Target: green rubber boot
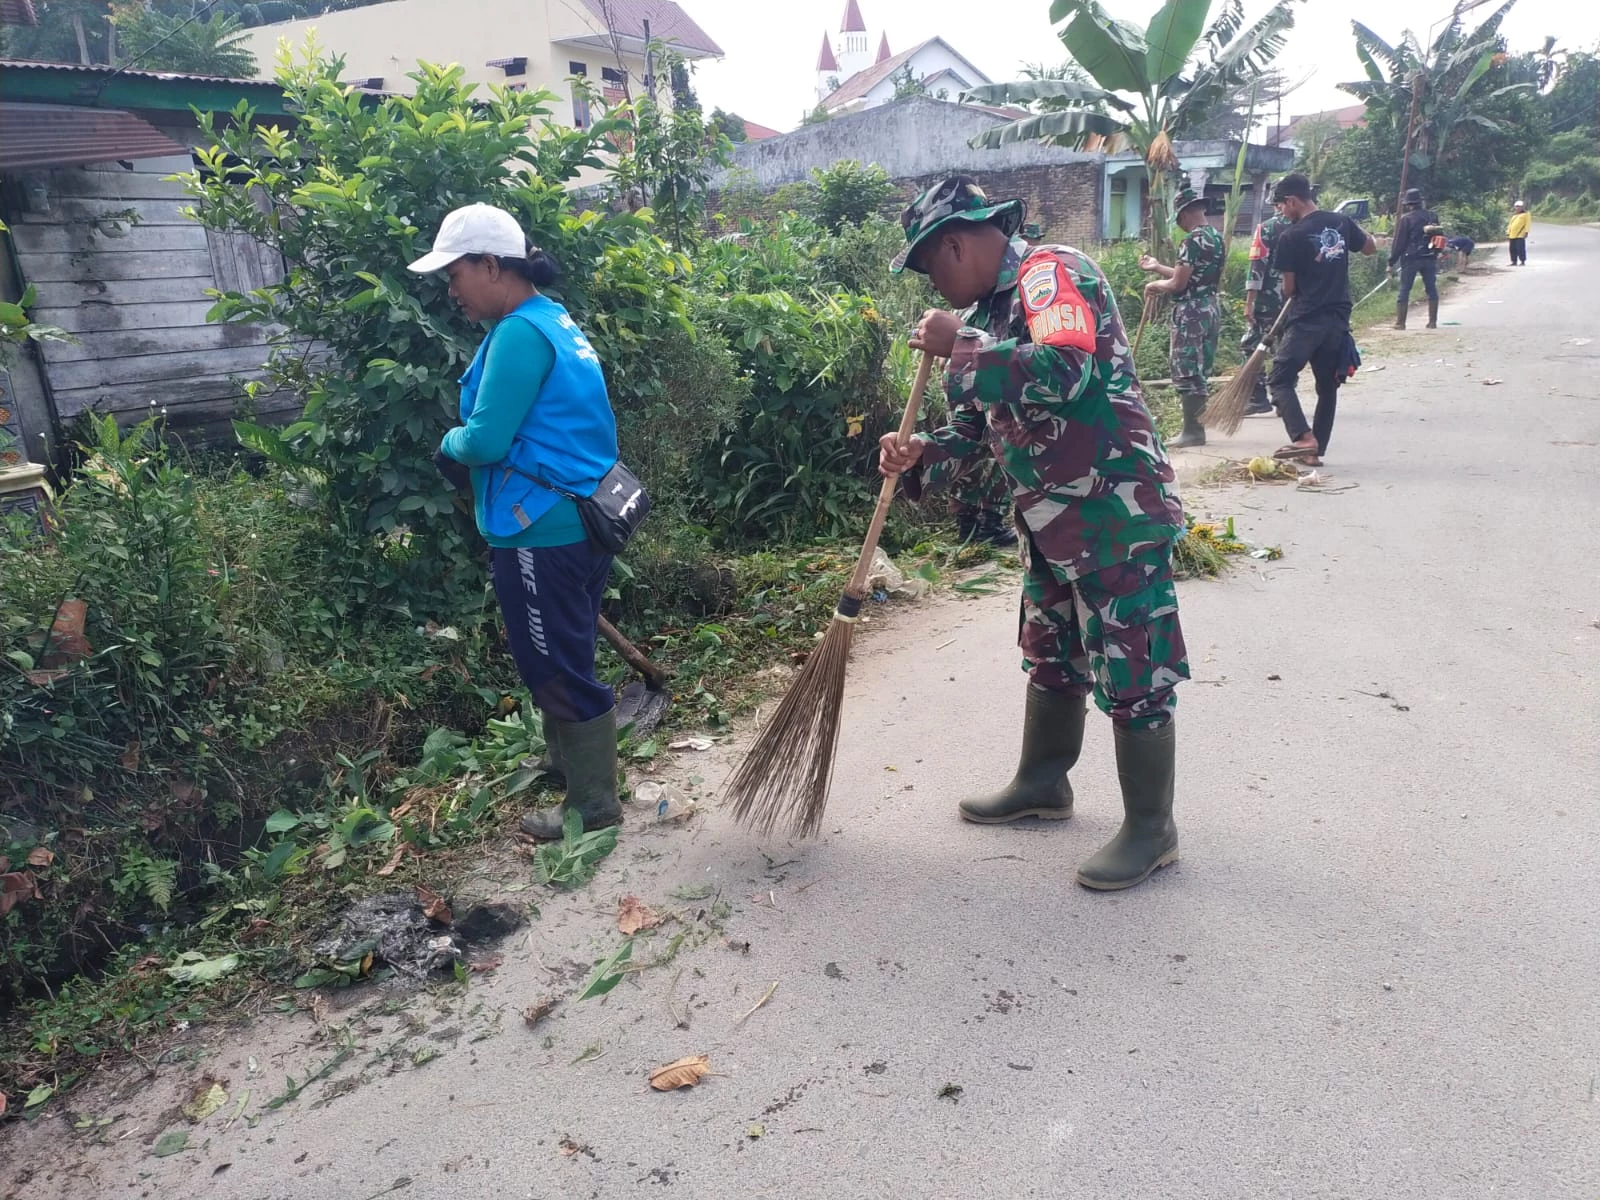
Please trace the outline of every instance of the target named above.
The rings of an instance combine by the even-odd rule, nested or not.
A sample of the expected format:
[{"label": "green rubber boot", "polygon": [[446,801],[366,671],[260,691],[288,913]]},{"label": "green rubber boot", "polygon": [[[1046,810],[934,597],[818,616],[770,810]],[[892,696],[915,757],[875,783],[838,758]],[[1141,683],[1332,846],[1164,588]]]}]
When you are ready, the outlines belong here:
[{"label": "green rubber boot", "polygon": [[1071,816],[1073,796],[1067,775],[1078,759],[1083,739],[1086,710],[1086,697],[1028,685],[1021,755],[1013,782],[998,794],[959,802],[960,815],[967,821],[984,824],[1000,824],[1031,816],[1046,819],[1065,819]]},{"label": "green rubber boot", "polygon": [[561,756],[559,737],[560,723],[546,717],[543,720],[543,731],[546,742],[546,753],[537,760],[524,760],[522,765],[526,768],[542,772],[546,780],[555,787],[564,789],[566,785],[566,778]]},{"label": "green rubber boot", "polygon": [[1182,433],[1169,444],[1172,448],[1198,447],[1206,444],[1206,433],[1198,418],[1207,405],[1208,396],[1203,394],[1184,394],[1180,395],[1183,419]]},{"label": "green rubber boot", "polygon": [[567,811],[574,810],[581,815],[585,832],[621,823],[622,815],[617,789],[617,734],[616,713],[614,709],[587,722],[551,722],[559,749],[559,760],[567,779],[567,797],[561,805],[528,813],[520,822],[522,832],[540,840],[559,840],[563,833],[563,824]]},{"label": "green rubber boot", "polygon": [[1115,837],[1079,867],[1076,874],[1077,883],[1094,890],[1109,891],[1131,888],[1144,881],[1157,869],[1178,860],[1178,837],[1172,815],[1174,790],[1175,724],[1171,722],[1156,729],[1137,729],[1120,723],[1115,726],[1116,755],[1125,811],[1124,822]]}]

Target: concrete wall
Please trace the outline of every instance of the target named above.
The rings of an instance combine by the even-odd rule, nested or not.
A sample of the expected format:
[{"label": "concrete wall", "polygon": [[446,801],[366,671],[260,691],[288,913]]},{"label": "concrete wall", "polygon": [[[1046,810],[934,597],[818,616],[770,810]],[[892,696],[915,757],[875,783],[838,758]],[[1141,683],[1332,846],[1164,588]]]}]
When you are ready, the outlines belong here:
[{"label": "concrete wall", "polygon": [[846,159],[879,165],[892,177],[905,200],[951,174],[971,174],[993,199],[1021,197],[1028,202],[1029,221],[1039,223],[1043,240],[1090,246],[1101,240],[1103,155],[1079,153],[1025,142],[994,150],[970,148],[968,139],[1004,120],[973,107],[915,97],[738,147],[734,168],[713,182],[713,192],[754,187],[763,193],[811,179],[811,171]]},{"label": "concrete wall", "polygon": [[965,173],[980,176],[1013,168],[1103,163],[1103,155],[1079,153],[1034,143],[1019,143],[993,150],[971,148],[968,140],[1005,119],[975,107],[917,97],[839,117],[777,137],[743,144],[736,149],[733,169],[712,184],[719,189],[741,182],[767,190],[809,179],[811,170],[849,159],[880,165],[894,179],[919,178],[935,174]]}]

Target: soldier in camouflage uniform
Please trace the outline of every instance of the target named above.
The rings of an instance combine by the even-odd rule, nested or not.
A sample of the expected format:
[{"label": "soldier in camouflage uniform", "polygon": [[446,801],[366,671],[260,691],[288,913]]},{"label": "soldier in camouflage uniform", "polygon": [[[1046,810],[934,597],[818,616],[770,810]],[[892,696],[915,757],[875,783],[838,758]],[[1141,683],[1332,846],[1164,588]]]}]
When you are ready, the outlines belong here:
[{"label": "soldier in camouflage uniform", "polygon": [[1004,471],[993,456],[985,456],[966,465],[949,480],[952,515],[955,519],[958,534],[963,542],[982,541],[998,548],[1008,548],[1017,544],[1017,536],[1007,520],[1012,504],[1010,486]]},{"label": "soldier in camouflage uniform", "polygon": [[1172,380],[1181,400],[1184,430],[1172,445],[1177,448],[1205,445],[1206,436],[1198,419],[1208,400],[1208,379],[1213,368],[1221,329],[1221,313],[1218,291],[1227,255],[1221,234],[1206,219],[1204,196],[1187,187],[1179,191],[1174,203],[1177,224],[1187,234],[1179,249],[1177,266],[1171,268],[1147,255],[1140,258],[1140,268],[1160,274],[1162,278],[1146,285],[1145,294],[1165,294],[1174,298],[1169,348]]},{"label": "soldier in camouflage uniform", "polygon": [[[1259,346],[1286,303],[1282,287],[1282,275],[1272,267],[1273,253],[1280,235],[1292,223],[1276,213],[1256,227],[1252,244],[1247,285],[1247,325],[1239,347],[1247,357]],[[1257,381],[1256,389],[1245,415],[1269,415],[1273,411],[1266,384],[1266,373],[1262,372]]]},{"label": "soldier in camouflage uniform", "polygon": [[1171,548],[1184,525],[1171,467],[1141,396],[1126,332],[1106,277],[1090,257],[1066,246],[1029,247],[1015,236],[1024,219],[1020,200],[991,205],[973,180],[957,176],[919,195],[902,217],[908,244],[893,267],[927,273],[935,289],[962,314],[931,310],[921,319],[910,344],[949,363],[943,382],[952,414],[948,426],[902,443],[894,432],[881,441],[881,471],[899,477],[912,499],[966,462],[991,453],[1003,466],[1016,501],[1025,572],[1018,636],[1029,681],[1019,766],[1010,785],[996,794],[960,803],[962,817],[982,824],[1070,816],[1074,797],[1067,776],[1080,755],[1089,693],[1113,723],[1125,818],[1115,838],[1078,868],[1077,882],[1102,891],[1132,887],[1178,857],[1173,809],[1176,685],[1189,676],[1172,575]]}]

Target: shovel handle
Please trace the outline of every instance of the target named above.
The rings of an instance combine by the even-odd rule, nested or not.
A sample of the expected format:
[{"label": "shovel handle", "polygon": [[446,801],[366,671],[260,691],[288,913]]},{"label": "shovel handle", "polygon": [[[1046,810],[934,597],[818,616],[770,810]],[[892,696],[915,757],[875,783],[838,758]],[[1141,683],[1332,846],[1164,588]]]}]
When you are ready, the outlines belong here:
[{"label": "shovel handle", "polygon": [[652,690],[659,690],[665,685],[666,677],[663,671],[649,660],[635,647],[602,615],[597,620],[598,630],[625,661],[646,680]]}]

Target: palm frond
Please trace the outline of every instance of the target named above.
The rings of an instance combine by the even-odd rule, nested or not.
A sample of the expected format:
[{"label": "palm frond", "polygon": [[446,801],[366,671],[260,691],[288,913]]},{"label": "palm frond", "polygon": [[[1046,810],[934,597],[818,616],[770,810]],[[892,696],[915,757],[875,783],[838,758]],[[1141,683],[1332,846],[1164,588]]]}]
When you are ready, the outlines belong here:
[{"label": "palm frond", "polygon": [[1087,105],[1103,103],[1124,112],[1133,112],[1133,106],[1115,93],[1093,86],[1067,80],[1037,79],[979,86],[962,93],[962,100],[985,104],[1030,104],[1047,100],[1065,100]]},{"label": "palm frond", "polygon": [[1402,74],[1410,67],[1406,56],[1379,36],[1367,26],[1358,21],[1351,22],[1356,39],[1358,54],[1364,54],[1370,58],[1381,59],[1395,76]]},{"label": "palm frond", "polygon": [[1094,146],[1105,146],[1110,153],[1112,145],[1118,148],[1126,141],[1127,126],[1111,117],[1083,109],[1073,109],[1039,114],[985,130],[968,143],[975,148],[995,148],[1019,142],[1044,141],[1053,145],[1082,149]]}]

